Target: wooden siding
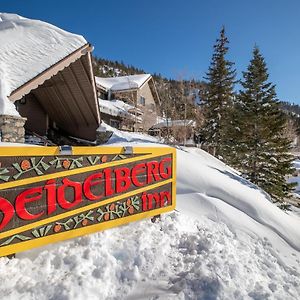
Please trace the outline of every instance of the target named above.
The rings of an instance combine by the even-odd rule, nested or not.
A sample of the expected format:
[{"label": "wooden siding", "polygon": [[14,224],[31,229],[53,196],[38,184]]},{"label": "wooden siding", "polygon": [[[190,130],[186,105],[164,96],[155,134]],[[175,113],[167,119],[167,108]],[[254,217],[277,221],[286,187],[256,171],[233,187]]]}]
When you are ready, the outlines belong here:
[{"label": "wooden siding", "polygon": [[[139,91],[138,89],[137,98],[137,107],[142,110],[143,114],[143,121],[142,125],[143,131],[148,131],[155,123],[156,125],[158,113],[157,112],[157,106],[154,99],[153,95],[148,83],[146,83]],[[139,99],[141,96],[145,98],[145,106],[140,104],[139,103]]]},{"label": "wooden siding", "polygon": [[17,108],[20,115],[27,118],[27,120],[24,127],[27,131],[34,132],[44,137],[47,133],[48,127],[48,116],[36,97],[31,93],[23,97],[22,101],[16,101],[19,103],[16,103]]}]

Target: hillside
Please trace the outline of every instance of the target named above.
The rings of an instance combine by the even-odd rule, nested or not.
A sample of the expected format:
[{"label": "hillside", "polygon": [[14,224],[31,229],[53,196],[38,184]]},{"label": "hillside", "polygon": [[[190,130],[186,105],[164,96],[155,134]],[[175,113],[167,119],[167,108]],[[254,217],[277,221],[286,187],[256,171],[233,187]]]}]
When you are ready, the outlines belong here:
[{"label": "hillside", "polygon": [[[300,218],[293,212],[285,212],[277,208],[260,189],[241,178],[236,172],[202,150],[195,148],[177,149],[177,206],[176,211],[162,216],[161,221],[154,223],[146,220],[87,236],[18,254],[16,259],[0,258],[0,293],[1,299],[162,299],[298,299],[300,295],[299,279],[300,273]],[[162,146],[156,140],[146,135],[120,132],[109,127],[114,133],[108,145],[133,145]]]},{"label": "hillside", "polygon": [[287,101],[282,101],[281,104],[281,108],[285,111],[297,117],[299,117],[300,115],[300,106],[298,104],[286,102]]},{"label": "hillside", "polygon": [[[166,117],[174,119],[184,119],[184,110],[185,104],[187,109],[187,119],[191,119],[199,120],[199,115],[198,106],[199,90],[203,87],[204,83],[202,81],[177,79],[168,79],[159,74],[152,74],[155,81],[157,90],[161,100],[161,109]],[[122,62],[106,60],[101,58],[93,57],[93,67],[95,76],[104,77],[113,77],[147,73],[146,71],[130,65],[127,65]]]},{"label": "hillside", "polygon": [[[197,121],[197,125],[201,127],[202,116],[199,110],[200,96],[201,91],[205,91],[205,81],[191,80],[169,79],[164,77],[160,74],[155,74],[151,74],[154,77],[159,95],[161,99],[162,110],[166,116],[172,119],[184,119],[184,108],[187,103],[187,119],[193,119]],[[127,65],[123,62],[109,60],[97,57],[93,57],[93,66],[95,75],[101,77],[113,77],[147,73],[146,71],[135,67],[131,65]],[[287,133],[291,138],[293,140],[295,136],[300,134],[300,106],[296,104],[282,101],[280,103],[281,108],[287,115],[289,122],[287,128]]]}]

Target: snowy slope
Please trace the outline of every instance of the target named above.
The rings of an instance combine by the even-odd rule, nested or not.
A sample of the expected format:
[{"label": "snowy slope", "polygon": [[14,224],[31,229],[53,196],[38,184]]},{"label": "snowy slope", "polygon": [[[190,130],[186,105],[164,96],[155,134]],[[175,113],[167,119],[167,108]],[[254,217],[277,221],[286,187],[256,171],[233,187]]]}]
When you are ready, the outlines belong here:
[{"label": "snowy slope", "polygon": [[[175,212],[162,216],[162,220],[154,224],[147,220],[42,248],[18,254],[16,259],[0,258],[0,299],[179,299],[300,299],[300,221],[299,217],[281,210],[274,206],[259,189],[240,178],[233,170],[203,151],[193,148],[177,150],[177,208]],[[143,140],[141,135],[114,131],[113,143],[132,145]],[[144,137],[146,145],[155,139]]]},{"label": "snowy slope", "polygon": [[[123,143],[123,144],[134,145],[138,144],[140,146],[144,145],[147,146],[151,146],[155,143],[159,142],[157,138],[141,133],[135,133],[123,131],[120,131],[103,122],[102,122],[100,126],[101,130],[108,131],[112,131],[113,133],[111,137],[107,143],[108,146],[114,146],[112,145]],[[148,144],[151,143],[151,145]],[[159,145],[162,146],[164,145]]]},{"label": "snowy slope", "polygon": [[0,114],[18,115],[15,108],[7,98],[13,91],[68,55],[87,43],[87,41],[81,36],[67,32],[52,25],[41,21],[28,19],[14,14],[0,13],[0,106]]}]

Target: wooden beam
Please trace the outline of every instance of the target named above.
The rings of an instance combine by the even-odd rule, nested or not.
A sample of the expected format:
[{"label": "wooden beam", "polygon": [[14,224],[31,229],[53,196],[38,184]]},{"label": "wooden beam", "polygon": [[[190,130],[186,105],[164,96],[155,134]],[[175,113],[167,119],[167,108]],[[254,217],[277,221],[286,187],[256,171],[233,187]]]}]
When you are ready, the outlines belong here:
[{"label": "wooden beam", "polygon": [[[96,112],[94,112],[93,108],[92,108],[90,103],[89,98],[84,92],[80,83],[82,83],[81,82],[76,75],[73,68],[74,66],[75,65],[70,65],[71,74],[74,80],[78,83],[78,87],[80,91],[81,95],[84,99],[90,112],[96,121],[97,123],[98,121]],[[91,84],[91,83],[88,77],[81,61],[81,59],[78,61],[81,63],[79,63],[84,70],[85,71],[80,73],[83,74],[88,82]]]},{"label": "wooden beam", "polygon": [[89,50],[88,55],[88,63],[91,76],[93,91],[95,104],[97,108],[96,116],[97,116],[98,123],[99,125],[101,121],[100,116],[100,109],[98,101],[96,86],[95,79],[93,71],[91,55],[91,53]]},{"label": "wooden beam", "polygon": [[64,73],[65,72],[72,72],[68,69],[65,69],[64,72],[60,72],[58,75],[65,81],[65,87],[67,88],[68,92],[71,96],[72,99],[74,99],[73,105],[72,107],[76,108],[77,111],[83,121],[87,126],[89,125],[89,121],[88,120],[82,112],[79,105],[76,97],[70,86],[65,78]]}]

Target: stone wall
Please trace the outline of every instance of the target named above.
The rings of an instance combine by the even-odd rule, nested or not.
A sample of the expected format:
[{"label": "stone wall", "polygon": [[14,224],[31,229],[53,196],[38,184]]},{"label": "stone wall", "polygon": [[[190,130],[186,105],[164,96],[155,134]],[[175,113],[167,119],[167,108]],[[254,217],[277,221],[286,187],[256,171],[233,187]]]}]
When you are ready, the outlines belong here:
[{"label": "stone wall", "polygon": [[25,132],[24,125],[27,119],[22,117],[6,115],[0,115],[0,131],[1,141],[3,142],[24,143],[25,141]]}]

